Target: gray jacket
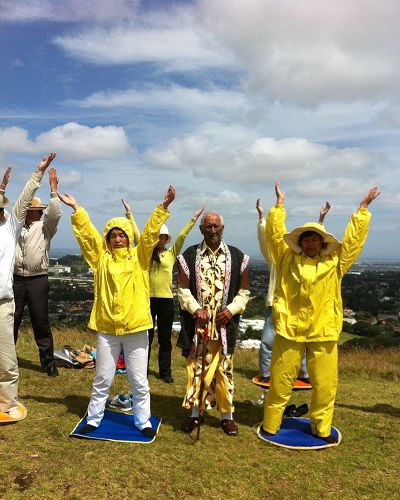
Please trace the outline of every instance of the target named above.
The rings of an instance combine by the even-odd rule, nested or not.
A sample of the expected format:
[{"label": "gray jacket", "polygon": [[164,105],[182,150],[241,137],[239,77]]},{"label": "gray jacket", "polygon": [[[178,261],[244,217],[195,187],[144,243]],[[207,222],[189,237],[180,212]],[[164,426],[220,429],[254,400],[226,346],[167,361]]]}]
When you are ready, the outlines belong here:
[{"label": "gray jacket", "polygon": [[57,230],[57,226],[62,214],[59,199],[55,193],[51,193],[51,196],[48,208],[44,212],[43,220],[32,223],[29,227],[24,226],[18,239],[16,247],[14,273],[20,276],[28,277],[47,274],[49,265],[49,255],[50,243]]}]

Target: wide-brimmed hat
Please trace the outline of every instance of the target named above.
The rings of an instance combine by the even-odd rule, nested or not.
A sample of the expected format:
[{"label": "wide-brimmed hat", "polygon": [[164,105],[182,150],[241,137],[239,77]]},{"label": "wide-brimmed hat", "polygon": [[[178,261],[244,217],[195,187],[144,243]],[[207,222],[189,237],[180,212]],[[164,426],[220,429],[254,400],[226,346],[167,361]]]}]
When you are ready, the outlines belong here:
[{"label": "wide-brimmed hat", "polygon": [[8,206],[9,202],[8,198],[2,194],[0,194],[0,208],[6,208]]},{"label": "wide-brimmed hat", "polygon": [[43,204],[40,199],[39,197],[34,197],[32,200],[31,205],[28,210],[44,210],[46,209],[48,205]]},{"label": "wide-brimmed hat", "polygon": [[160,229],[159,235],[167,235],[167,242],[168,244],[171,240],[171,236],[167,226],[164,224],[163,224]]},{"label": "wide-brimmed hat", "polygon": [[291,232],[284,235],[284,240],[290,248],[292,250],[296,253],[301,253],[301,248],[299,244],[299,239],[302,233],[310,231],[314,232],[320,235],[323,243],[320,255],[328,255],[334,252],[341,244],[333,235],[327,232],[322,224],[314,222],[309,222],[300,227],[295,228]]}]

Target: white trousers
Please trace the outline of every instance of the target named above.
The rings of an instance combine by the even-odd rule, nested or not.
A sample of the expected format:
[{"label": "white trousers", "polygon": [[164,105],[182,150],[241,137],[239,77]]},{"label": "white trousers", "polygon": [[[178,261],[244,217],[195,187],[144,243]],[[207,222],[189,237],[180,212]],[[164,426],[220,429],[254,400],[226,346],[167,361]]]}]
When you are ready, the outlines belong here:
[{"label": "white trousers", "polygon": [[105,334],[99,332],[97,336],[96,372],[88,409],[87,423],[98,428],[103,417],[107,399],[115,374],[117,361],[123,349],[128,380],[133,396],[134,423],[141,430],[147,427],[151,427],[150,418],[150,391],[147,378],[148,344],[148,332],[145,330],[137,333],[122,335]]},{"label": "white trousers", "polygon": [[15,307],[13,299],[1,299],[0,302],[0,411],[5,412],[17,407],[18,399],[18,390],[19,372],[14,340],[13,325],[14,327],[14,309]]}]

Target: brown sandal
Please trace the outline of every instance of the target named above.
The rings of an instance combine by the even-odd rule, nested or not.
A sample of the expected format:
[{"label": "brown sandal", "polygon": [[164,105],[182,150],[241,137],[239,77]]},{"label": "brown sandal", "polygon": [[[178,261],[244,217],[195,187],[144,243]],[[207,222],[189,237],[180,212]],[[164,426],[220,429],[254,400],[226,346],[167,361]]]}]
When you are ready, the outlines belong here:
[{"label": "brown sandal", "polygon": [[238,433],[238,429],[237,425],[234,420],[231,420],[225,419],[221,421],[221,426],[223,430],[227,435],[232,436],[236,436]]},{"label": "brown sandal", "polygon": [[198,427],[203,421],[203,417],[190,417],[192,416],[188,417],[183,421],[181,426],[181,430],[186,433],[190,433]]}]

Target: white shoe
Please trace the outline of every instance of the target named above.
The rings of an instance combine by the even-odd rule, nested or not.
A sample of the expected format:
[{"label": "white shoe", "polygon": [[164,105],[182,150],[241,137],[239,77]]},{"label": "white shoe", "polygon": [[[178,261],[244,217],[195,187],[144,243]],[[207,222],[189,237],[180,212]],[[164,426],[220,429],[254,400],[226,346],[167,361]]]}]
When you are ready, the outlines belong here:
[{"label": "white shoe", "polygon": [[15,422],[25,419],[27,415],[27,410],[25,406],[21,403],[19,401],[17,404],[18,406],[13,408],[6,412],[0,412],[0,423]]}]

